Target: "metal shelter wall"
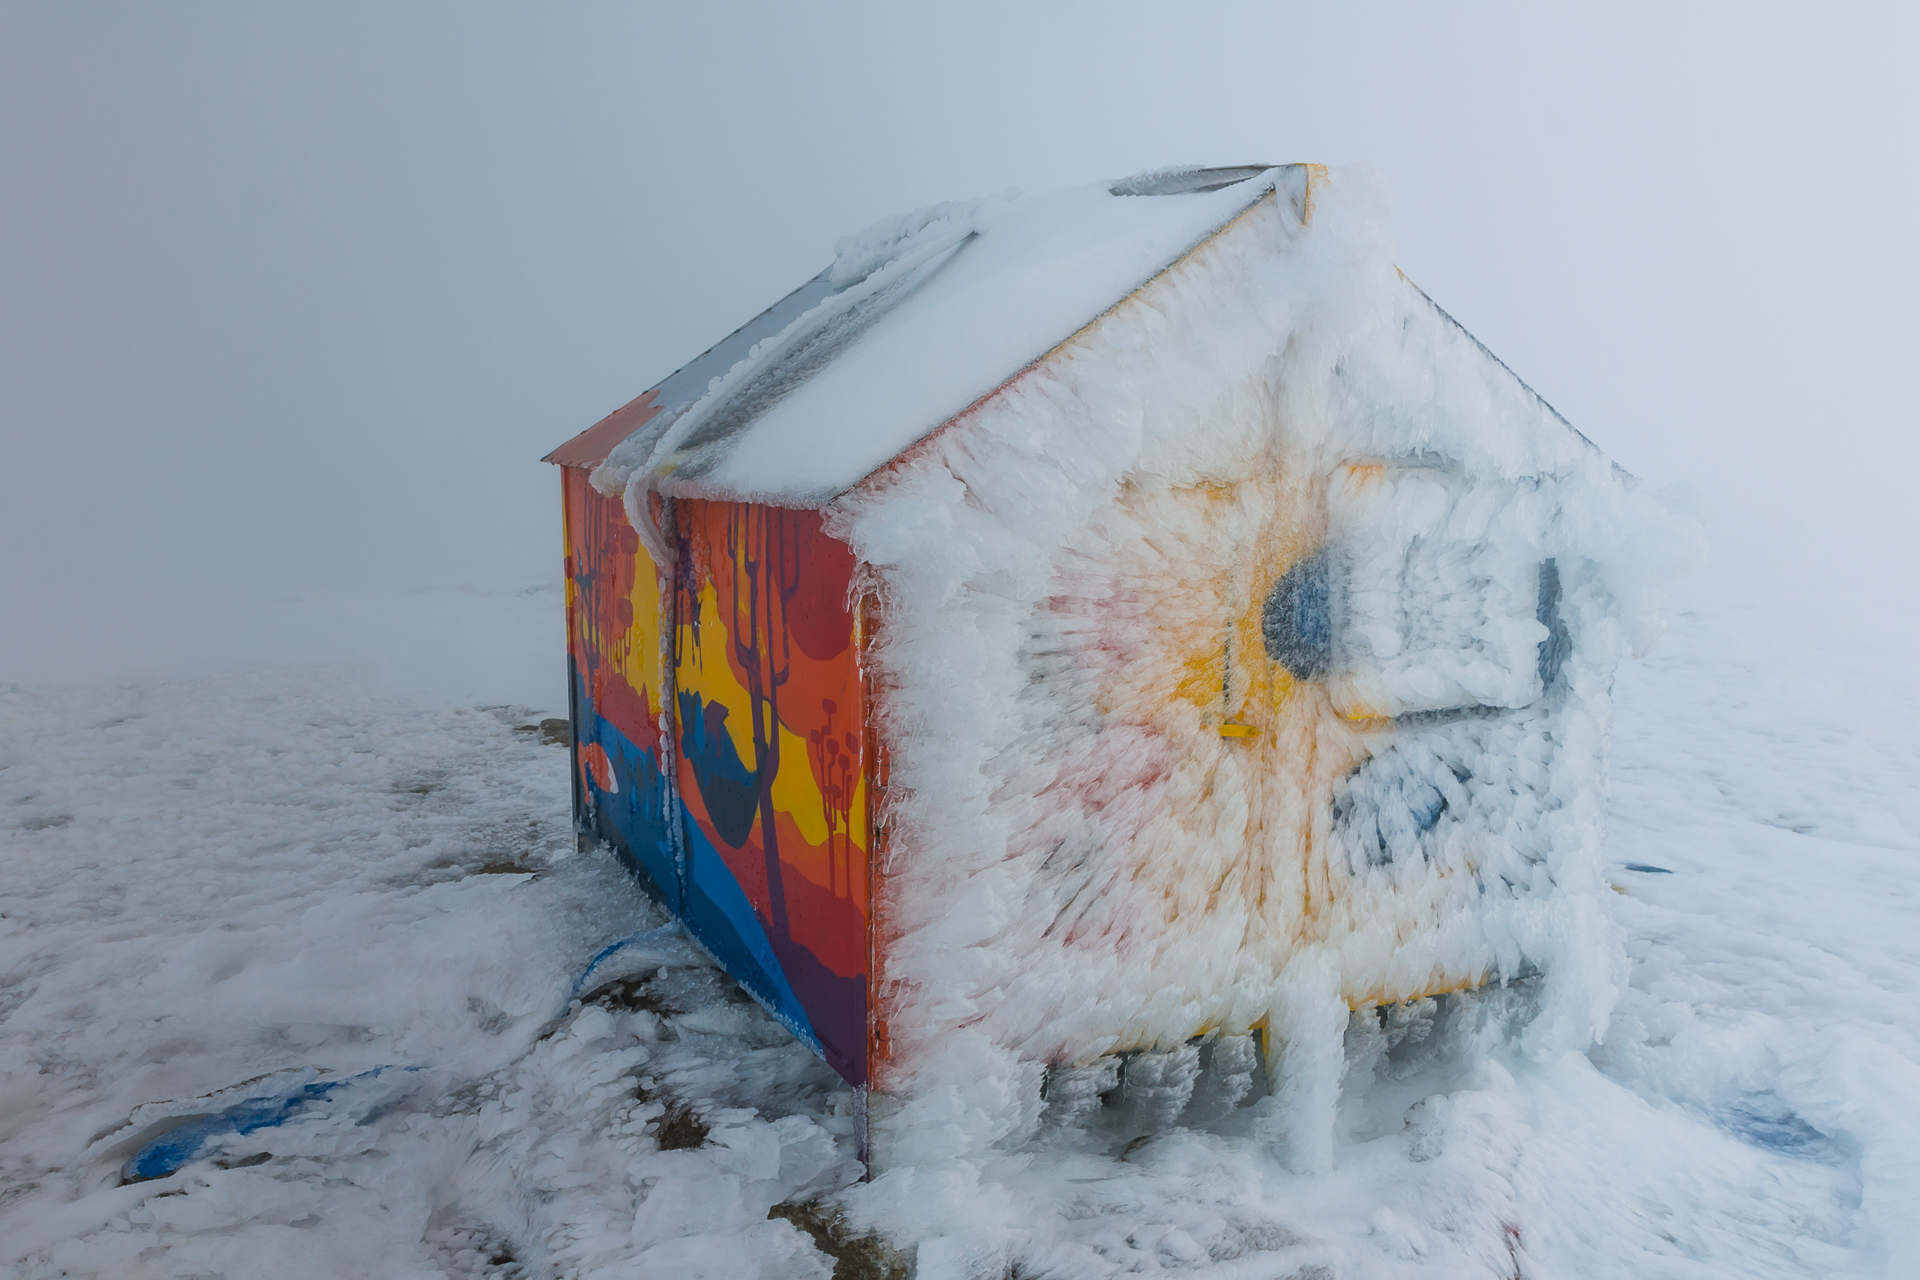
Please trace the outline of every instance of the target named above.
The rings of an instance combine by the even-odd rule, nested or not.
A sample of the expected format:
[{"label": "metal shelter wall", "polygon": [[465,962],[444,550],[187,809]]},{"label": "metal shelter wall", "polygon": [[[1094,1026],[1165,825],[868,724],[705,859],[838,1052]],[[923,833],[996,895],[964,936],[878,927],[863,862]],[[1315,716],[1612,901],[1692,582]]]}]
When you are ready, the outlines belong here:
[{"label": "metal shelter wall", "polygon": [[570,676],[573,696],[575,819],[584,832],[615,847],[727,971],[852,1084],[866,1082],[870,924],[868,750],[859,625],[849,599],[855,561],[848,546],[823,534],[818,514],[739,503],[682,501],[675,504],[676,564],[662,574],[629,526],[619,501],[593,491],[582,468],[565,467]]}]

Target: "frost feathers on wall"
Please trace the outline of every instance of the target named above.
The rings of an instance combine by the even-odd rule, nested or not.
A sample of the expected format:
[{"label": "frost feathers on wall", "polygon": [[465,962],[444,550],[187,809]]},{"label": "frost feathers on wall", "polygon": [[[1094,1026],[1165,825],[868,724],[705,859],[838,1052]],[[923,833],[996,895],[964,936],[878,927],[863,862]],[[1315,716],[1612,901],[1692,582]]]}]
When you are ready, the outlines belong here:
[{"label": "frost feathers on wall", "polygon": [[[1604,1024],[1620,966],[1601,902],[1600,845],[1608,681],[1625,643],[1650,636],[1658,600],[1627,585],[1658,582],[1671,527],[1659,508],[1394,270],[1365,184],[1336,174],[1302,206],[1268,197],[1154,283],[832,509],[833,525],[877,571],[887,612],[873,655],[884,689],[881,730],[892,752],[892,848],[883,911],[893,931],[882,998],[893,1050],[880,1085],[924,1094],[962,1043],[978,1044],[966,1096],[1007,1096],[1032,1062],[1085,1063],[1116,1049],[1173,1049],[1204,1033],[1265,1029],[1297,1157],[1313,1165],[1324,1151],[1347,1007],[1544,972],[1535,1047],[1583,1044]],[[1036,1122],[1033,1111],[978,1102],[942,1110],[938,1137],[903,1120],[898,1158],[910,1162],[981,1149]]]}]

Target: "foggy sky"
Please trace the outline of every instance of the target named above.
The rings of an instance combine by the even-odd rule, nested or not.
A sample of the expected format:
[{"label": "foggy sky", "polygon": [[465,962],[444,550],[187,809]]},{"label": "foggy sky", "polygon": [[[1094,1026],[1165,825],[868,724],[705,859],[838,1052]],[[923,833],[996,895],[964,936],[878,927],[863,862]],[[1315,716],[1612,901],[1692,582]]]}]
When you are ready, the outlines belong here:
[{"label": "foggy sky", "polygon": [[1916,18],[1911,8],[1613,5],[1581,15],[1517,6],[1129,5],[91,5],[0,3],[0,680],[116,673],[163,631],[183,650],[264,600],[418,591],[513,592],[559,578],[558,477],[538,456],[618,406],[820,269],[836,238],[901,209],[1017,187],[1031,192],[1175,163],[1364,162],[1385,173],[1400,267],[1599,445],[1650,483],[1690,482],[1712,527],[1716,590],[1895,620],[1914,617],[1916,316]]}]

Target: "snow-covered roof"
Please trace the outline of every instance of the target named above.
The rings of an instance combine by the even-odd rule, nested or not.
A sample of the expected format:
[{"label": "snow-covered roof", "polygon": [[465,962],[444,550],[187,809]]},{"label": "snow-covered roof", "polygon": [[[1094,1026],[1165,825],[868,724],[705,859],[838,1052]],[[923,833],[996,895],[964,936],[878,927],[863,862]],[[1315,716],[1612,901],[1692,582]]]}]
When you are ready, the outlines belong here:
[{"label": "snow-covered roof", "polygon": [[866,477],[1050,351],[1186,255],[1282,183],[1305,190],[1304,168],[1249,166],[1229,169],[1177,169],[1034,196],[1005,196],[939,205],[889,219],[838,244],[834,264],[622,410],[549,455],[556,463],[600,467],[595,486],[609,491],[643,468],[663,488],[804,505],[822,502]]}]

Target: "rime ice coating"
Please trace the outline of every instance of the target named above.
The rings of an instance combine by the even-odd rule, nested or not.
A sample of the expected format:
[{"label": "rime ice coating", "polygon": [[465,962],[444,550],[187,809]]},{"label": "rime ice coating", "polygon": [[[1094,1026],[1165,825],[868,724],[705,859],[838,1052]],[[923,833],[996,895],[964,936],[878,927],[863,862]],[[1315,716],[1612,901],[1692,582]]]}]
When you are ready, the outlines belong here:
[{"label": "rime ice coating", "polygon": [[[1659,588],[1689,533],[1397,272],[1365,177],[1312,174],[1303,199],[1269,193],[1140,292],[829,508],[829,524],[873,571],[884,612],[874,651],[881,733],[891,753],[881,998],[893,1052],[877,1083],[906,1100],[889,1122],[888,1161],[921,1165],[978,1157],[1039,1123],[1039,1066],[1081,1067],[1122,1049],[1174,1050],[1203,1033],[1265,1031],[1276,1134],[1302,1168],[1328,1162],[1348,1008],[1542,974],[1527,1044],[1538,1053],[1587,1044],[1603,1030],[1625,968],[1601,896],[1609,680],[1620,657],[1659,630]],[[1313,582],[1285,575],[1319,557]]]}]

